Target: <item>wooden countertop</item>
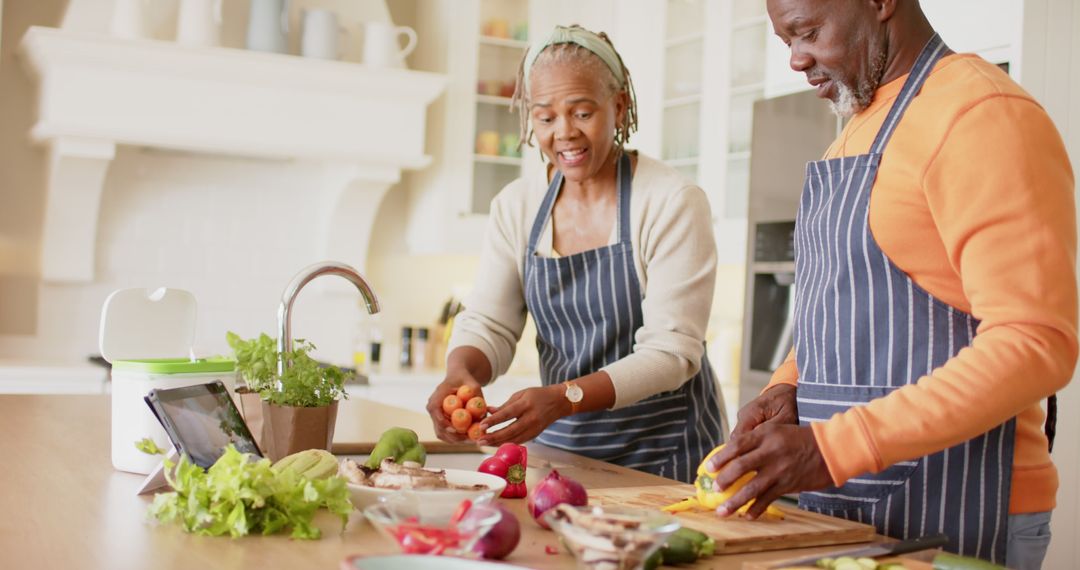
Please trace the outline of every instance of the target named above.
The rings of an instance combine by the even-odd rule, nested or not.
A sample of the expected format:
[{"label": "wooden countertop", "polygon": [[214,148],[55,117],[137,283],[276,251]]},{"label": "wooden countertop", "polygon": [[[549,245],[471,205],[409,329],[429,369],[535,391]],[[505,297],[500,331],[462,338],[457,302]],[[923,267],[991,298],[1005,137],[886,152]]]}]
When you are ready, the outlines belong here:
[{"label": "wooden countertop", "polygon": [[[313,568],[336,569],[346,556],[358,554],[396,554],[397,546],[376,533],[357,511],[341,533],[335,519],[324,512],[316,520],[324,535],[320,541],[290,540],[287,535],[236,539],[188,535],[175,526],[160,526],[145,519],[149,497],[135,495],[143,476],[116,471],[111,467],[109,400],[108,396],[0,396],[0,528],[0,568],[94,569],[199,568],[242,569]],[[530,443],[529,484],[533,484],[554,468],[592,488],[670,484],[669,480]],[[396,425],[415,429],[424,440],[434,438],[427,416],[358,399],[341,402],[335,442],[374,441],[385,428]],[[573,558],[565,553],[545,554],[545,546],[557,546],[556,536],[533,523],[522,500],[503,500],[522,522],[523,540],[506,562],[532,568],[574,568]],[[816,550],[806,550],[720,556],[701,561],[696,568],[741,569],[743,562],[775,559]],[[438,465],[437,454],[428,463]]]}]

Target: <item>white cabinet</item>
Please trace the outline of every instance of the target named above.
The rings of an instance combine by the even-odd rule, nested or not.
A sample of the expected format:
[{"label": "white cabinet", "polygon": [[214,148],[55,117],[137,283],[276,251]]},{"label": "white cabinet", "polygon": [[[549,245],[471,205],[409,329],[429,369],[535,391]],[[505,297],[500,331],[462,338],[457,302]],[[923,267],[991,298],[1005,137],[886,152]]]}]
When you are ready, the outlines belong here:
[{"label": "white cabinet", "polygon": [[418,0],[416,30],[422,39],[414,56],[414,67],[426,70],[438,70],[451,78],[445,96],[429,110],[429,153],[435,159],[426,171],[409,175],[410,200],[405,241],[413,253],[477,253],[479,249],[490,201],[500,189],[528,169],[540,165],[536,152],[525,152],[525,159],[517,155],[518,118],[510,109],[510,100],[518,64],[525,52],[530,25],[530,0]]},{"label": "white cabinet", "polygon": [[522,57],[528,47],[529,17],[529,0],[480,0],[476,17],[479,27],[477,42],[474,118],[474,146],[472,191],[462,209],[469,215],[488,214],[491,199],[508,183],[521,176],[523,160],[518,149],[520,124],[518,114],[511,106],[517,71]]},{"label": "white cabinet", "polygon": [[[628,67],[639,61],[648,62],[648,52],[639,48],[641,36],[649,34],[649,22],[640,18],[638,10],[658,0],[563,0],[418,0],[416,29],[421,40],[413,57],[414,68],[444,73],[451,79],[444,98],[432,105],[429,111],[429,153],[435,160],[425,171],[408,175],[405,180],[411,191],[405,236],[410,253],[478,253],[491,199],[511,180],[544,167],[538,149],[524,145],[519,158],[512,149],[519,131],[517,114],[510,112],[510,99],[518,65],[530,40],[537,34],[547,34],[556,25],[579,24],[590,29],[610,32],[622,54],[635,54],[627,59]],[[637,32],[623,39],[619,29],[625,25]]]},{"label": "white cabinet", "polygon": [[106,368],[84,362],[68,361],[44,361],[0,359],[0,394],[38,394],[63,395],[106,394],[109,388],[109,374]]},{"label": "white cabinet", "polygon": [[[939,33],[952,50],[975,53],[994,63],[1009,63],[1009,72],[1015,79],[1020,77],[1021,42],[1023,19],[1023,3],[1012,0],[923,0],[920,4],[930,23]],[[809,89],[805,76],[790,69],[788,48],[770,32],[766,40],[766,97],[773,97]],[[972,25],[972,14],[977,14],[978,25]]]},{"label": "white cabinet", "polygon": [[[949,46],[955,51],[976,53],[994,64],[1009,63],[1009,71],[1013,78],[1020,78],[1019,69],[1021,51],[1024,3],[1013,0],[922,0],[921,5],[928,19]],[[972,25],[972,14],[977,14],[978,25]]]},{"label": "white cabinet", "polygon": [[[422,40],[414,56],[414,68],[447,74],[451,81],[445,96],[429,109],[429,153],[435,160],[427,170],[406,176],[411,195],[406,241],[413,253],[477,252],[490,200],[508,180],[543,167],[537,149],[525,146],[520,161],[502,150],[517,132],[517,117],[509,111],[510,84],[525,45],[513,33],[519,24],[526,23],[530,40],[548,33],[555,24],[577,24],[609,34],[633,76],[639,102],[639,128],[629,146],[661,158],[696,181],[708,192],[714,213],[721,263],[742,264],[745,253],[745,228],[752,105],[765,91],[766,36],[770,36],[763,0],[453,0],[417,0],[417,30]],[[503,20],[510,37],[492,38],[491,19]]]},{"label": "white cabinet", "polygon": [[[765,36],[768,31],[764,0],[742,0],[719,2],[704,0],[653,0],[636,13],[639,19],[661,23],[659,38],[649,38],[652,58],[660,62],[659,70],[644,66],[641,74],[632,66],[638,88],[642,122],[641,144],[632,145],[650,154],[655,154],[696,182],[706,191],[711,203],[721,264],[743,264],[745,255],[745,225],[749,176],[749,148],[753,102],[764,95]],[[659,118],[657,143],[652,146],[646,118]],[[659,81],[657,93],[647,93],[650,84]]]}]

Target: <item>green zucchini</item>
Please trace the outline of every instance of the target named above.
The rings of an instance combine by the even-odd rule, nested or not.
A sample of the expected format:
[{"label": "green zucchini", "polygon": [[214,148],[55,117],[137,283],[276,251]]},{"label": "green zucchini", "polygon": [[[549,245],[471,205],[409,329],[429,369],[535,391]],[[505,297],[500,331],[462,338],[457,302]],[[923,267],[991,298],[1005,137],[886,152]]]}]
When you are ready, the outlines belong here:
[{"label": "green zucchini", "polygon": [[662,549],[658,549],[645,560],[643,568],[645,570],[655,570],[664,564]]},{"label": "green zucchini", "polygon": [[933,570],[1006,570],[1005,568],[980,559],[961,556],[949,553],[942,553],[934,557],[933,564]]},{"label": "green zucchini", "polygon": [[679,564],[696,562],[699,556],[699,550],[697,545],[691,540],[683,536],[673,534],[669,538],[661,550],[664,564]]},{"label": "green zucchini", "polygon": [[673,535],[681,536],[690,540],[696,545],[699,558],[709,557],[715,554],[716,544],[714,539],[704,533],[694,529],[686,527],[681,527]]},{"label": "green zucchini", "polygon": [[691,528],[685,527],[681,527],[673,534],[677,536],[681,536],[690,540],[697,544],[702,544],[709,538],[706,534]]},{"label": "green zucchini", "polygon": [[864,567],[854,558],[846,556],[836,558],[832,566],[832,570],[864,570]]},{"label": "green zucchini", "polygon": [[714,555],[716,551],[716,542],[714,538],[708,537],[706,541],[701,544],[699,553],[700,557],[709,557]]}]

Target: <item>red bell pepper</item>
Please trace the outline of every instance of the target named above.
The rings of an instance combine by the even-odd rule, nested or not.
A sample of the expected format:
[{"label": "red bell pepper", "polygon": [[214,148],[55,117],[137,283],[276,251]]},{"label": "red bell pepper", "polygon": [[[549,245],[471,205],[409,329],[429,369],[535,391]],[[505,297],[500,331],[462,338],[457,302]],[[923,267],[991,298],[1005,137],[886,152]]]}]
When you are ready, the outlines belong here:
[{"label": "red bell pepper", "polygon": [[506,480],[507,484],[499,497],[506,498],[523,498],[527,496],[526,478],[527,456],[527,448],[513,443],[506,443],[499,447],[494,455],[485,459],[479,466],[478,471],[494,475]]}]

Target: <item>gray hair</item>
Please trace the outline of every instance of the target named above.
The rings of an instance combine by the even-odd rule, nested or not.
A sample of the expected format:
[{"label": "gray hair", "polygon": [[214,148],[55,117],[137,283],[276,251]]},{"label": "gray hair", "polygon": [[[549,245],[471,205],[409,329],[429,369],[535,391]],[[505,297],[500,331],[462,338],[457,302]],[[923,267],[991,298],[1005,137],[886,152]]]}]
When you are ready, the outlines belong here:
[{"label": "gray hair", "polygon": [[[617,77],[614,71],[599,56],[583,46],[573,43],[558,43],[547,46],[539,53],[529,72],[535,69],[557,64],[570,63],[576,64],[600,79],[607,95],[625,91],[629,99],[626,111],[620,123],[616,126],[615,143],[621,153],[632,132],[636,131],[638,124],[636,95],[629,71],[619,55],[618,61],[622,77]],[[533,132],[528,111],[530,96],[526,87],[526,53],[520,62],[511,108],[519,113],[519,148],[524,144],[532,145]],[[605,41],[614,50],[613,44],[605,33],[601,32],[596,35]]]}]

